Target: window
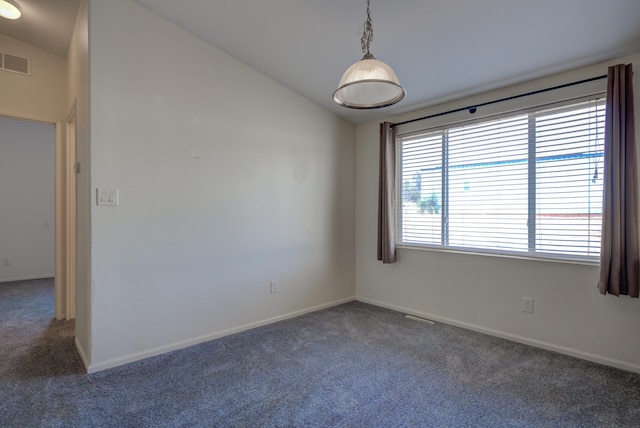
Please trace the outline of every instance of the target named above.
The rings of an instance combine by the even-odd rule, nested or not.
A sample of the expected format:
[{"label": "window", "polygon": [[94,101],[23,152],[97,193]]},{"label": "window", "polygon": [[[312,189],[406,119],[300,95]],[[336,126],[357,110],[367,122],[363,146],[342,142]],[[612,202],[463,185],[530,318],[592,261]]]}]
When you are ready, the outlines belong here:
[{"label": "window", "polygon": [[605,100],[592,99],[567,105],[548,106],[543,109],[517,113],[397,136],[398,179],[397,246],[426,246],[461,250],[593,261],[599,258],[603,192],[602,177]]}]

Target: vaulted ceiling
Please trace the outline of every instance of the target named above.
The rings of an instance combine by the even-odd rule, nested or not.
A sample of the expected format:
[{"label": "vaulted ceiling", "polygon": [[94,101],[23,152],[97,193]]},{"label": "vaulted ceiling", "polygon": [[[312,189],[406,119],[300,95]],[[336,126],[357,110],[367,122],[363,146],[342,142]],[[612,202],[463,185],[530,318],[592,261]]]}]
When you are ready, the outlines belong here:
[{"label": "vaulted ceiling", "polygon": [[75,24],[77,12],[80,0],[15,0],[22,12],[22,17],[17,20],[10,20],[0,17],[0,33],[37,47],[48,52],[61,57],[66,57]]},{"label": "vaulted ceiling", "polygon": [[[365,19],[366,0],[134,0],[139,3],[286,86],[354,123],[360,123],[539,77],[640,51],[640,0],[634,0],[371,0],[371,12],[375,37],[371,49],[372,53],[393,67],[408,94],[400,104],[380,110],[356,111],[333,104],[332,95],[344,70],[361,57],[359,32]],[[25,19],[12,22],[0,18],[0,32],[61,56],[65,55],[79,0],[16,0],[23,9]]]}]

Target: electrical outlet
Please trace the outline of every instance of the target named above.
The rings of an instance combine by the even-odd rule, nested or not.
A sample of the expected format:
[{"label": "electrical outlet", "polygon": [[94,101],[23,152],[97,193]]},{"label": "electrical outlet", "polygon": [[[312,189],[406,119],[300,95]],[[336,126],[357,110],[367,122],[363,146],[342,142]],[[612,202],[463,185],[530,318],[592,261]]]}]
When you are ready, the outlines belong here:
[{"label": "electrical outlet", "polygon": [[2,266],[9,266],[10,264],[10,262],[8,258],[2,258]]},{"label": "electrical outlet", "polygon": [[533,313],[534,309],[534,299],[529,297],[522,297],[522,311],[528,313]]},{"label": "electrical outlet", "polygon": [[277,293],[278,291],[278,281],[274,280],[271,280],[270,283],[270,293]]}]

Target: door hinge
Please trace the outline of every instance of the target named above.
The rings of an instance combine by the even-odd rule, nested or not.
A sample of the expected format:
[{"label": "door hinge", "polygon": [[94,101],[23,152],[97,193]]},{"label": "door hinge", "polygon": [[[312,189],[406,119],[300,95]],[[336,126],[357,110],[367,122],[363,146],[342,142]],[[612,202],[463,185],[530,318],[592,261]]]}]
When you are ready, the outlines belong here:
[{"label": "door hinge", "polygon": [[77,161],[76,163],[75,161],[73,169],[76,174],[80,173],[80,165]]}]

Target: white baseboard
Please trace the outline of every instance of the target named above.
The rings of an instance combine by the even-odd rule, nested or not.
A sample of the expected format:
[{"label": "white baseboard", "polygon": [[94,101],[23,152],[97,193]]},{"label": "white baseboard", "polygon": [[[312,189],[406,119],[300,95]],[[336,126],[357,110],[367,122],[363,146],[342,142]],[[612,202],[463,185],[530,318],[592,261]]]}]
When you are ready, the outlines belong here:
[{"label": "white baseboard", "polygon": [[528,338],[476,325],[447,318],[386,303],[366,298],[356,296],[355,300],[366,303],[404,313],[455,326],[524,344],[593,362],[609,366],[636,373],[640,373],[640,366],[622,361],[578,350]]},{"label": "white baseboard", "polygon": [[44,274],[46,275],[25,276],[20,277],[4,278],[0,278],[0,283],[9,282],[19,281],[34,280],[41,279],[54,278],[54,274]]},{"label": "white baseboard", "polygon": [[[200,336],[159,347],[87,365],[86,358],[83,358],[84,363],[88,373],[93,373],[129,363],[187,347],[233,334],[259,327],[292,318],[309,313],[335,306],[353,301],[356,297],[349,297],[285,314],[278,316],[228,329]],[[80,353],[82,358],[82,353],[79,348]],[[76,348],[78,344],[76,340]]]}]

